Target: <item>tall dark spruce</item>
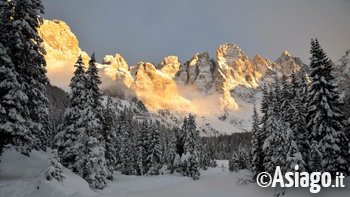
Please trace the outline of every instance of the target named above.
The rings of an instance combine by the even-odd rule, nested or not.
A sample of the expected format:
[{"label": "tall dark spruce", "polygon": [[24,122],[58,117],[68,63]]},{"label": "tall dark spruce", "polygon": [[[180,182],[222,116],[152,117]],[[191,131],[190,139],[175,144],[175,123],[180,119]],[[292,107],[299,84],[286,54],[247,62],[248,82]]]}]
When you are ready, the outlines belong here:
[{"label": "tall dark spruce", "polygon": [[255,179],[258,174],[264,171],[263,161],[263,157],[262,144],[263,144],[262,137],[262,133],[259,127],[259,118],[257,113],[255,104],[254,104],[252,120],[252,128],[251,133],[252,131],[251,152],[252,157],[251,166],[251,170],[253,174],[253,179]]},{"label": "tall dark spruce", "polygon": [[[106,186],[106,179],[111,176],[111,174],[107,167],[105,157],[105,142],[102,135],[102,125],[94,107],[94,99],[91,93],[91,83],[85,75],[84,66],[81,55],[75,64],[76,70],[70,84],[71,91],[69,95],[70,101],[70,105],[66,110],[65,115],[65,119],[62,132],[59,133],[57,137],[58,145],[58,153],[63,165],[70,169],[84,178],[92,188],[101,189]],[[90,65],[93,64],[94,60],[90,60]]]},{"label": "tall dark spruce", "polygon": [[[46,96],[46,86],[48,82],[45,69],[46,63],[44,57],[45,51],[40,45],[42,41],[38,34],[37,28],[40,26],[41,20],[38,14],[42,14],[44,9],[41,0],[24,1],[16,0],[10,1],[0,0],[1,25],[1,33],[0,37],[2,58],[1,67],[3,73],[8,73],[7,80],[1,81],[7,83],[7,85],[3,84],[1,88],[2,99],[1,100],[3,109],[0,111],[5,114],[4,120],[1,120],[1,135],[6,136],[6,143],[10,143],[16,146],[23,153],[28,155],[32,148],[45,150],[49,143],[48,104],[48,100]],[[12,85],[10,85],[8,79],[12,80]]]},{"label": "tall dark spruce", "polygon": [[124,110],[125,111],[122,111],[119,117],[119,131],[121,135],[121,144],[119,153],[120,157],[120,161],[118,167],[122,174],[129,175],[137,174],[136,173],[137,169],[137,165],[135,161],[136,160],[135,151],[135,146],[133,134],[132,119],[131,115]]},{"label": "tall dark spruce", "polygon": [[76,69],[73,77],[69,86],[71,90],[68,97],[70,102],[68,107],[65,111],[64,118],[64,123],[62,126],[62,131],[56,136],[56,140],[58,145],[58,154],[61,160],[62,164],[66,167],[70,169],[75,173],[82,175],[83,155],[83,151],[81,151],[85,149],[85,140],[87,139],[86,128],[86,112],[85,110],[87,101],[86,80],[85,72],[84,71],[84,67],[81,56],[80,56],[75,65]]},{"label": "tall dark spruce", "polygon": [[344,130],[345,119],[343,113],[338,109],[342,104],[338,101],[339,95],[337,87],[334,83],[334,78],[331,73],[334,66],[333,64],[321,47],[317,39],[311,41],[311,58],[310,69],[311,71],[310,76],[311,82],[308,93],[308,110],[307,119],[308,121],[307,128],[309,132],[309,139],[311,144],[317,144],[316,148],[320,150],[322,158],[322,169],[310,169],[313,170],[322,170],[330,172],[334,174],[337,172],[348,172],[349,142]]},{"label": "tall dark spruce", "polygon": [[[106,107],[104,110],[104,137],[106,145],[106,149],[105,153],[106,163],[109,170],[112,174],[116,169],[117,163],[118,162],[119,148],[118,146],[119,142],[117,128],[117,122],[116,107],[114,103],[110,97],[108,97]],[[113,179],[113,176],[109,176],[108,179]]]},{"label": "tall dark spruce", "polygon": [[301,154],[303,162],[299,169],[303,169],[308,170],[308,166],[309,154],[310,146],[308,138],[308,134],[306,120],[306,110],[304,106],[303,100],[305,100],[306,95],[305,90],[306,84],[302,77],[301,81],[297,81],[297,76],[293,73],[291,82],[292,92],[291,109],[290,111],[291,115],[289,123],[292,130],[294,134],[294,139]]},{"label": "tall dark spruce", "polygon": [[184,129],[182,132],[186,133],[185,141],[184,146],[184,151],[185,151],[181,158],[182,162],[182,165],[186,166],[184,171],[183,172],[184,175],[191,177],[195,180],[199,179],[200,174],[199,169],[199,142],[200,144],[199,137],[199,133],[196,126],[195,117],[194,115],[190,114],[187,120],[187,122],[184,122]]}]

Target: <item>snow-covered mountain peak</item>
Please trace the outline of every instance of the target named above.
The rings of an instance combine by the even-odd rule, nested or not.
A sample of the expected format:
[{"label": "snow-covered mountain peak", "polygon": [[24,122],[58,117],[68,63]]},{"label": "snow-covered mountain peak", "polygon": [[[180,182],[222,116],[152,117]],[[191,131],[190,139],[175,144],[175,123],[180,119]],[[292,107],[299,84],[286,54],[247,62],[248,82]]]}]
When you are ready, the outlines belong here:
[{"label": "snow-covered mountain peak", "polygon": [[[119,54],[105,56],[102,63],[97,65],[100,69],[99,73],[103,82],[101,87],[106,90],[109,94],[126,100],[131,97],[135,97],[144,103],[148,110],[153,113],[159,110],[168,110],[172,113],[178,113],[182,114],[195,113],[199,119],[199,126],[208,130],[217,130],[222,133],[245,130],[249,129],[251,112],[251,100],[254,100],[260,83],[266,79],[271,77],[276,73],[289,73],[300,70],[302,63],[300,59],[296,58],[285,52],[274,62],[257,54],[250,59],[238,45],[227,43],[216,47],[216,58],[212,59],[207,52],[193,54],[192,58],[182,64],[177,56],[165,56],[158,65],[146,62],[140,62],[132,66],[128,65],[124,58]],[[55,60],[62,58],[66,62],[65,73],[67,83],[69,83],[71,75],[66,75],[67,71],[73,73],[73,66],[79,54],[82,53],[78,46],[78,41],[67,25],[58,21],[47,21],[40,30],[44,40],[45,48],[48,52],[46,56],[49,67],[53,64],[50,58],[58,56]],[[244,108],[247,114],[240,114]],[[221,124],[226,124],[224,131]],[[53,77],[48,76],[54,82]]]},{"label": "snow-covered mountain peak", "polygon": [[166,58],[165,56],[159,65],[158,69],[160,69],[163,73],[167,74],[173,78],[174,78],[176,74],[179,70],[181,65],[181,62],[180,62],[178,57],[176,56],[167,56]]},{"label": "snow-covered mountain peak", "polygon": [[277,69],[279,72],[284,74],[288,76],[289,75],[293,73],[297,73],[301,70],[304,70],[304,72],[307,68],[307,66],[302,62],[300,58],[292,56],[288,51],[283,51],[281,55],[275,62],[278,65]]},{"label": "snow-covered mountain peak", "polygon": [[285,50],[283,51],[281,56],[287,56],[291,57],[291,56],[287,50]]},{"label": "snow-covered mountain peak", "polygon": [[247,55],[244,52],[238,45],[229,43],[227,43],[219,46],[216,51],[216,54],[219,65],[230,65],[235,62],[235,61],[240,59],[243,60],[243,61],[248,59]]},{"label": "snow-covered mountain peak", "polygon": [[45,57],[47,64],[47,74],[51,82],[56,85],[67,88],[74,71],[74,65],[79,55],[82,55],[83,61],[86,65],[90,58],[86,53],[79,48],[79,44],[78,40],[75,35],[71,31],[69,25],[63,21],[55,19],[56,20],[44,20],[43,23],[38,30],[39,34],[43,40],[42,44],[46,51]]},{"label": "snow-covered mountain peak", "polygon": [[100,65],[100,68],[103,69],[105,75],[106,74],[108,76],[113,80],[115,80],[118,73],[124,73],[128,71],[129,69],[128,65],[124,58],[119,54],[118,53],[114,55],[116,56],[108,55],[106,55],[103,59],[102,65]]}]

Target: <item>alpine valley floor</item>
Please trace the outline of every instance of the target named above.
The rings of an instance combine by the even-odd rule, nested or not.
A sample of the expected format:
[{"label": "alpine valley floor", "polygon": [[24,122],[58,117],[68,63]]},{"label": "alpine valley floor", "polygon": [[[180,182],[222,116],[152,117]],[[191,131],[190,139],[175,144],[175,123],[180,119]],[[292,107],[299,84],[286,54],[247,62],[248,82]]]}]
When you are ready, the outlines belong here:
[{"label": "alpine valley floor", "polygon": [[[48,166],[48,161],[49,153],[33,151],[30,157],[24,156],[12,150],[8,150],[3,154],[0,166],[0,197],[98,197],[100,196],[107,197],[176,197],[180,196],[187,197],[235,197],[248,196],[267,197],[276,196],[277,192],[272,188],[260,188],[257,184],[250,181],[250,175],[248,171],[231,172],[227,169],[228,161],[217,161],[218,165],[216,168],[210,168],[205,171],[201,171],[201,176],[199,180],[194,181],[190,178],[179,175],[139,176],[127,176],[116,173],[114,181],[109,182],[107,187],[102,190],[94,191],[90,189],[87,182],[67,169],[64,169],[65,178],[62,184],[55,180],[51,181],[46,181],[44,173]],[[317,196],[348,197],[350,194],[350,180],[349,176],[345,181],[346,188],[336,188],[322,189],[320,193],[316,194],[311,194],[307,188],[299,189],[287,189],[284,196],[288,197]]]}]

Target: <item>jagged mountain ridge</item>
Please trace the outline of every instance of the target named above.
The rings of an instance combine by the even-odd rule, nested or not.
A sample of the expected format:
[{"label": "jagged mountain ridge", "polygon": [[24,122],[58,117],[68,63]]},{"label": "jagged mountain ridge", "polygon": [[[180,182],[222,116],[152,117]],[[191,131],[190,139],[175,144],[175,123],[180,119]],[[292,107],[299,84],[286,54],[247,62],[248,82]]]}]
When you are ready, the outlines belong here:
[{"label": "jagged mountain ridge", "polygon": [[[213,99],[220,112],[238,109],[239,107],[231,94],[236,87],[243,87],[251,89],[256,89],[265,77],[270,77],[276,74],[284,74],[289,75],[293,72],[299,72],[305,66],[300,59],[292,56],[285,50],[275,63],[256,54],[251,60],[237,45],[227,43],[218,47],[216,51],[216,60],[211,59],[207,52],[201,53],[197,53],[188,61],[182,64],[176,56],[169,56],[164,58],[158,66],[145,62],[139,62],[138,64],[128,67],[125,60],[118,53],[114,57],[109,55],[105,57],[101,65],[103,75],[107,75],[118,83],[122,89],[126,87],[123,97],[134,94],[144,102],[151,109],[178,109],[164,100],[161,104],[156,105],[151,102],[159,98],[158,97],[166,99],[170,102],[178,102],[179,105],[184,105],[188,110],[193,110],[197,106],[189,106],[187,100],[191,102],[198,97],[209,97]],[[148,93],[153,93],[154,98]]]},{"label": "jagged mountain ridge", "polygon": [[47,64],[47,74],[51,82],[52,83],[61,87],[67,89],[69,83],[75,69],[73,66],[77,59],[79,55],[82,55],[84,63],[87,64],[89,57],[86,53],[79,48],[79,41],[71,30],[69,26],[64,21],[58,20],[44,20],[43,24],[42,24],[38,30],[40,36],[44,40],[43,44],[42,44],[46,51],[45,57]]},{"label": "jagged mountain ridge", "polygon": [[[259,85],[275,75],[288,74],[302,70],[305,66],[299,59],[292,56],[286,51],[274,62],[259,55],[249,58],[238,45],[227,43],[217,47],[215,60],[211,58],[207,52],[197,53],[189,60],[184,63],[180,63],[178,56],[168,56],[163,58],[157,66],[147,62],[141,62],[130,66],[120,54],[113,55],[106,55],[98,66],[100,70],[100,74],[103,81],[102,88],[113,95],[126,101],[133,97],[141,100],[150,112],[156,114],[161,111],[168,116],[180,117],[191,112],[197,114],[198,127],[204,133],[227,133],[245,131],[250,128],[250,121],[252,101],[259,99]],[[73,66],[79,54],[83,54],[84,61],[88,62],[89,56],[79,48],[79,42],[66,23],[58,20],[48,21],[46,20],[39,31],[44,41],[43,45],[47,52],[45,56],[48,64],[48,76],[53,84],[61,86],[55,82],[56,78],[63,77],[67,85],[74,70]],[[60,71],[58,75],[56,67]]]}]

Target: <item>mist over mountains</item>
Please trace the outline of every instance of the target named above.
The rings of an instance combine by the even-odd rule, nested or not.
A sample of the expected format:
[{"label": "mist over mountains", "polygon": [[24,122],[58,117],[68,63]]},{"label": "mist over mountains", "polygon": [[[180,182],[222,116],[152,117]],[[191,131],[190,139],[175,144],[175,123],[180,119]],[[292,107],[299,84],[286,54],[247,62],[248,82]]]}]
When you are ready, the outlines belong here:
[{"label": "mist over mountains", "polygon": [[[283,51],[278,59],[273,61],[256,54],[252,57],[248,56],[238,45],[228,43],[217,46],[215,57],[210,57],[208,52],[195,53],[192,58],[185,62],[181,62],[177,56],[171,55],[163,58],[158,64],[141,61],[134,65],[128,65],[122,54],[106,55],[99,65],[100,73],[103,82],[101,87],[108,94],[118,98],[127,100],[128,98],[135,97],[143,102],[147,109],[152,112],[160,110],[169,110],[175,113],[194,113],[198,115],[197,120],[202,127],[207,127],[225,133],[248,130],[250,126],[249,120],[252,109],[252,104],[260,100],[260,86],[266,84],[283,75],[289,76],[293,73],[304,74],[308,72],[308,66],[302,62],[300,58],[292,56],[288,51]],[[83,61],[87,64],[89,57],[79,46],[78,40],[65,22],[58,20],[45,20],[39,31],[44,41],[44,46],[47,52],[46,59],[48,66],[48,73],[51,83],[66,89],[74,70],[74,63],[79,55],[83,55]],[[346,72],[338,71],[341,81],[347,80]],[[223,119],[228,125],[219,127],[213,125],[220,125]],[[231,129],[232,124],[239,129]]]}]

